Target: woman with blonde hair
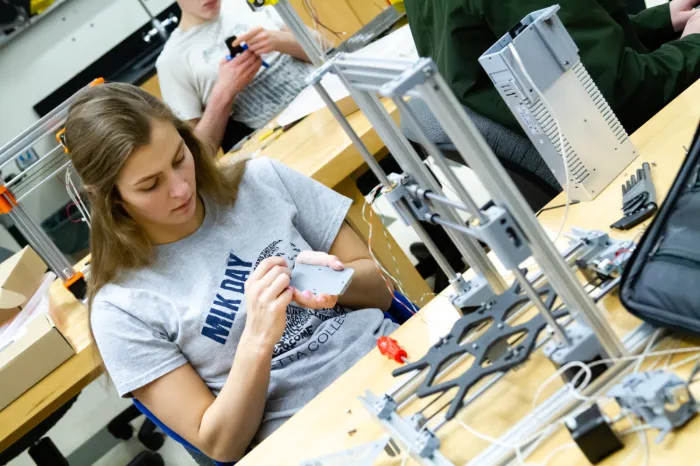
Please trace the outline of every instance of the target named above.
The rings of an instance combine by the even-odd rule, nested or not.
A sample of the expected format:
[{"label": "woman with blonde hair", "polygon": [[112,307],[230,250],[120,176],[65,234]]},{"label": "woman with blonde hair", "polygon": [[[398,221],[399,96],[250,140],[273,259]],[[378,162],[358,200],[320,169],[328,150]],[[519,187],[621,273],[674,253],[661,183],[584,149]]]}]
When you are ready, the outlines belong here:
[{"label": "woman with blonde hair", "polygon": [[[375,346],[376,338],[396,329],[381,313],[389,307],[393,296],[372,261],[365,244],[344,221],[351,201],[273,160],[259,158],[218,169],[208,147],[199,142],[189,125],[180,120],[161,102],[135,86],[106,83],[83,91],[71,106],[66,124],[65,142],[74,166],[86,186],[92,211],[91,268],[88,295],[91,326],[100,354],[120,396],[134,396],[164,423],[215,461],[235,461],[242,457],[251,445],[263,439]],[[319,295],[290,287],[290,270],[295,263],[326,265],[338,270],[350,266],[355,272],[350,288],[341,296]]]}]

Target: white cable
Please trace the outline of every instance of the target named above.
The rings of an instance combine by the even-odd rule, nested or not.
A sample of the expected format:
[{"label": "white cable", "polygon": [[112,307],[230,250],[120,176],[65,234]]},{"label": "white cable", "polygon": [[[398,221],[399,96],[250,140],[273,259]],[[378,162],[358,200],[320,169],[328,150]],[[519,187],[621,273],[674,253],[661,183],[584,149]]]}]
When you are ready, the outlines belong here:
[{"label": "white cable", "polygon": [[[649,445],[646,433],[646,429],[639,429],[644,426],[639,426],[637,422],[633,417],[630,420],[634,427],[629,430],[635,430],[640,438],[644,456],[642,464],[644,466],[648,466],[649,462]],[[636,457],[639,450],[639,448],[637,448],[631,453],[623,460],[622,465],[625,466],[631,459]]]},{"label": "white cable", "polygon": [[513,449],[515,452],[518,462],[521,466],[525,466],[524,458],[522,457],[521,444],[509,444],[501,441],[495,438],[482,433],[474,429],[466,424],[461,420],[457,419],[457,423],[461,425],[465,429],[469,432],[476,437],[486,441],[490,443],[504,448]]},{"label": "white cable", "polygon": [[549,454],[541,464],[537,465],[538,466],[548,466],[548,465],[556,455],[562,451],[576,447],[577,447],[577,444],[573,443],[568,443],[561,445],[555,449],[551,452]]},{"label": "white cable", "polygon": [[575,398],[584,401],[590,400],[579,392],[581,389],[587,387],[592,379],[592,371],[588,365],[579,361],[572,361],[562,366],[542,383],[535,392],[532,402],[532,408],[535,409],[538,401],[543,390],[550,385],[552,381],[560,378],[562,374],[573,367],[579,367],[586,375],[586,376],[581,384],[582,388],[576,388],[574,381],[578,379],[578,377],[565,385],[567,387]]},{"label": "white cable", "polygon": [[[369,220],[366,214],[367,207],[373,210],[373,203],[376,198],[374,197],[377,189],[380,187],[378,186],[371,191],[369,195],[373,197],[372,201],[368,202],[366,198],[363,206],[362,213],[362,217],[365,222],[368,225],[369,229],[368,245],[370,254],[374,261],[376,265],[386,277],[390,278],[397,287],[402,293],[401,287],[401,283],[390,274],[379,261],[376,257],[372,249],[371,244],[373,225],[370,218]],[[380,221],[383,225],[383,221],[380,216]]]},{"label": "white cable", "polygon": [[642,364],[646,358],[657,338],[661,331],[661,329],[656,329],[653,333],[646,345],[640,357],[636,362],[632,373],[637,373],[640,369]]},{"label": "white cable", "polygon": [[[572,367],[578,367],[582,369],[567,385],[572,395],[578,399],[586,401],[599,401],[594,398],[587,397],[579,392],[586,388],[592,377],[591,367],[602,364],[619,361],[634,361],[648,357],[691,352],[700,352],[700,347],[694,347],[652,352],[648,352],[644,354],[597,361],[590,364],[585,364],[578,361],[573,361],[563,366],[541,384],[535,393],[533,400],[533,407],[537,402],[543,389],[564,372]],[[523,445],[529,445],[538,440],[550,430],[565,422],[569,414],[550,423],[528,438],[512,445],[477,431],[460,420],[456,419],[459,424],[473,435],[494,445],[514,450],[518,461],[520,465],[525,465],[522,449]],[[586,376],[580,386],[576,387],[577,381],[582,371]],[[648,445],[646,443],[645,464],[648,464]],[[531,448],[525,456],[535,450]]]},{"label": "white cable", "polygon": [[648,424],[642,424],[640,425],[636,425],[633,427],[625,430],[619,433],[620,436],[624,436],[652,429],[654,427]]},{"label": "white cable", "polygon": [[[666,358],[663,368],[664,370],[668,370],[673,359],[673,355],[669,354]],[[680,343],[677,339],[671,339],[671,344],[670,342],[669,348],[673,348],[674,349],[678,347]]]},{"label": "white cable", "polygon": [[[648,351],[652,345],[648,344],[645,352],[639,355],[601,360],[588,364],[577,361],[573,361],[563,366],[543,382],[536,391],[531,404],[535,407],[542,392],[550,383],[571,367],[580,367],[585,374],[584,380],[579,387],[575,387],[580,376],[580,372],[567,384],[571,394],[578,399],[585,401],[600,401],[605,398],[599,399],[587,397],[579,392],[586,388],[592,377],[591,367],[612,362],[623,361],[642,361],[648,357],[669,355],[692,352],[700,352],[700,347],[686,348],[679,348],[653,352]],[[531,437],[531,439],[543,434],[546,430],[562,423],[568,415],[553,422]],[[520,451],[520,446],[530,443],[526,440],[516,445],[506,445],[494,438],[496,445],[515,449],[517,455]],[[696,355],[669,366],[670,370],[698,359],[700,359],[700,355]],[[643,425],[639,426],[635,424],[635,428],[624,432],[624,435],[636,432],[643,433],[651,426]],[[644,434],[643,443],[645,447],[645,453],[644,464],[647,465],[649,460],[648,442]],[[475,435],[474,429],[464,425],[458,421],[465,428]],[[481,438],[487,441],[491,438],[482,434]],[[656,331],[649,341],[653,341],[657,335]],[[534,447],[526,455],[534,451]],[[521,465],[523,462],[518,458]]]},{"label": "white cable", "polygon": [[[367,202],[367,197],[364,198],[364,204],[362,208],[362,219],[367,223],[369,228],[368,245],[368,249],[373,260],[389,289],[392,293],[391,287],[388,282],[387,277],[394,283],[397,289],[404,297],[408,298],[400,281],[395,278],[379,261],[372,248],[372,238],[373,226],[371,219],[367,219],[366,210],[368,206],[370,209],[370,216],[373,211],[373,204],[376,199],[376,193],[381,188],[380,184],[370,191],[371,202]],[[389,249],[395,265],[397,269],[399,268],[388,237],[386,233],[386,226],[385,228],[385,237],[388,243]],[[418,313],[414,305],[408,306],[401,302],[401,303],[410,313],[414,315]],[[427,325],[427,321],[421,315],[420,318]],[[383,220],[380,215],[379,219],[383,227]]]},{"label": "white cable", "polygon": [[[529,437],[513,444],[506,443],[477,431],[460,420],[456,419],[459,424],[473,435],[489,442],[495,445],[514,450],[519,464],[525,465],[524,458],[535,450],[547,433],[561,424],[570,416],[568,415],[547,424],[540,430],[533,434]],[[566,371],[573,367],[579,367],[586,375],[584,380],[578,388],[571,382],[567,384],[573,396],[578,399],[586,401],[591,400],[579,392],[587,387],[592,378],[592,372],[586,364],[579,361],[573,361],[564,365],[544,381],[536,391],[532,403],[534,409],[543,389],[547,387],[552,381],[559,377]],[[530,450],[523,455],[522,447],[530,444]],[[532,442],[538,442],[533,447]],[[548,458],[544,465],[552,458]]]},{"label": "white cable", "polygon": [[672,370],[687,364],[691,362],[696,361],[700,359],[700,355],[696,355],[684,359],[680,361],[670,365],[667,369]]},{"label": "white cable", "polygon": [[[628,356],[624,356],[616,358],[604,359],[592,362],[587,366],[590,368],[603,364],[605,364],[623,361],[635,361],[641,358],[666,355],[670,354],[695,353],[700,352],[700,347],[691,347],[689,348],[680,348],[669,350],[650,352],[645,355],[644,354]],[[573,385],[577,381],[580,374],[577,374],[571,382]],[[697,359],[700,359],[699,355]],[[670,368],[673,368],[673,364]]]},{"label": "white cable", "polygon": [[399,466],[405,466],[408,459],[408,452],[410,447],[407,443],[405,447],[403,450],[401,465]]},{"label": "white cable", "polygon": [[554,244],[559,239],[565,227],[568,216],[570,204],[571,184],[571,177],[569,165],[567,160],[563,133],[558,119],[550,106],[548,101],[535,83],[526,69],[519,54],[511,41],[508,47],[523,74],[530,83],[532,87],[541,100],[543,105],[547,110],[554,121],[558,132],[560,146],[558,151],[562,159],[564,167],[566,180],[565,193],[566,199],[564,213],[556,235],[553,240]]},{"label": "white cable", "polygon": [[73,203],[79,211],[83,217],[84,221],[90,226],[91,217],[89,210],[83,201],[80,192],[74,183],[71,175],[72,171],[71,167],[67,167],[65,175],[65,180],[66,190]]}]

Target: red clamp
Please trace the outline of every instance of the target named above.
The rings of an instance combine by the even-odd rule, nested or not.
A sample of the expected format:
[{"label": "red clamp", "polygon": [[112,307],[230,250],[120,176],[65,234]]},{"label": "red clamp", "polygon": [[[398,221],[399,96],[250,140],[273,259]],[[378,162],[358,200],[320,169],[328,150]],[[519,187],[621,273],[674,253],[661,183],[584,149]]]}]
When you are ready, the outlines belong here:
[{"label": "red clamp", "polygon": [[402,364],[407,361],[407,352],[399,346],[397,341],[387,336],[383,336],[377,339],[377,346],[381,354],[386,356],[390,359]]}]

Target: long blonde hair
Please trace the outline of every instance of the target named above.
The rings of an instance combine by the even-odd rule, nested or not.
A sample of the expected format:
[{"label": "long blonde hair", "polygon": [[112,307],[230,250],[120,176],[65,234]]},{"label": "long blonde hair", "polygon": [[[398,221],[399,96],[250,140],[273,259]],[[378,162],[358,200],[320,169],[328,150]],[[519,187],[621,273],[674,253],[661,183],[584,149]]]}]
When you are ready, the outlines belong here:
[{"label": "long blonde hair", "polygon": [[88,304],[90,308],[97,292],[122,270],[138,268],[151,264],[154,258],[153,247],[143,228],[130,217],[122,206],[116,184],[117,176],[133,150],[150,142],[151,121],[155,119],[172,123],[192,153],[195,166],[197,190],[219,204],[233,205],[245,164],[239,163],[222,168],[216,166],[213,149],[198,140],[190,126],[175,116],[165,104],[140,88],[128,84],[110,83],[92,87],[80,93],[70,107],[66,123],[65,141],[72,163],[85,185],[90,203],[91,219],[91,236],[90,240],[91,266],[88,283]]}]

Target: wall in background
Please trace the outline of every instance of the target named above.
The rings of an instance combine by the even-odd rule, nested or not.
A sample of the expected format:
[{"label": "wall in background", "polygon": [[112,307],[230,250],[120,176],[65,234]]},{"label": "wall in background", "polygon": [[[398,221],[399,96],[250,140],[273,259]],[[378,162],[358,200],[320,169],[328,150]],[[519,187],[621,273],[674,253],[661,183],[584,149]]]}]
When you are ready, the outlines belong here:
[{"label": "wall in background", "polygon": [[[150,19],[137,0],[68,0],[45,18],[0,48],[0,146],[10,141],[39,118],[31,107],[71,78],[143,25]],[[38,223],[69,201],[63,185],[58,179],[54,179],[28,197],[25,206]],[[146,3],[153,14],[158,14],[175,0],[147,0]],[[0,227],[0,246],[15,250],[18,244]],[[37,147],[41,154],[47,147]]]}]

